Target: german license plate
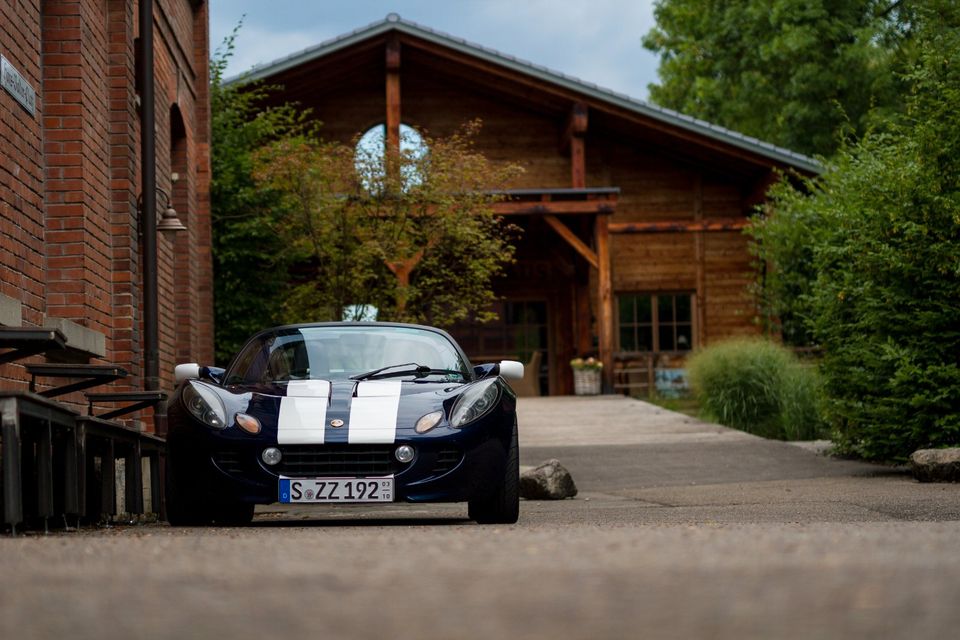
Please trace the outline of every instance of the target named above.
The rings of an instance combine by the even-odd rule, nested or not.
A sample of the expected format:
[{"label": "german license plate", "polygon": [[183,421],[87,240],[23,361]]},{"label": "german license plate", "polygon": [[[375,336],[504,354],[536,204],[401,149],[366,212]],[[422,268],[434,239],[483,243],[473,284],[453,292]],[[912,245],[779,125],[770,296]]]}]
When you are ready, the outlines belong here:
[{"label": "german license plate", "polygon": [[363,502],[392,502],[394,494],[394,477],[358,478],[293,478],[281,477],[279,483],[279,503],[340,503]]}]

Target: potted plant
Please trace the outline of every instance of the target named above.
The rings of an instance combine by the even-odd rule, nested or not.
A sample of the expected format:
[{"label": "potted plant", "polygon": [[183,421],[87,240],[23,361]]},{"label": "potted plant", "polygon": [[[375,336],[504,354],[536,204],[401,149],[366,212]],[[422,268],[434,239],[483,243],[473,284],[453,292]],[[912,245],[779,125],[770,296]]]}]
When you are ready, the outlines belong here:
[{"label": "potted plant", "polygon": [[571,360],[570,364],[573,370],[574,380],[574,390],[576,395],[599,395],[601,388],[601,374],[603,363],[599,360],[593,357],[583,358],[578,357]]}]

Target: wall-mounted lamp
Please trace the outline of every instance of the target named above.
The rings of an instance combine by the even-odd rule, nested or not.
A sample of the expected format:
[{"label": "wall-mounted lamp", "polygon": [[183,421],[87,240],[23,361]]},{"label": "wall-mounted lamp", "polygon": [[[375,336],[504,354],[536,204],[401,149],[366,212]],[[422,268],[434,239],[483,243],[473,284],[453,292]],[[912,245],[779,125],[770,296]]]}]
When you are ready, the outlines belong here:
[{"label": "wall-mounted lamp", "polygon": [[[156,225],[156,230],[164,233],[182,231],[188,229],[179,219],[176,212],[171,203],[169,195],[162,188],[156,187],[156,193],[162,197],[165,203],[165,206]],[[142,215],[143,205],[143,198],[142,193],[138,198],[137,204],[138,208],[138,213]]]}]

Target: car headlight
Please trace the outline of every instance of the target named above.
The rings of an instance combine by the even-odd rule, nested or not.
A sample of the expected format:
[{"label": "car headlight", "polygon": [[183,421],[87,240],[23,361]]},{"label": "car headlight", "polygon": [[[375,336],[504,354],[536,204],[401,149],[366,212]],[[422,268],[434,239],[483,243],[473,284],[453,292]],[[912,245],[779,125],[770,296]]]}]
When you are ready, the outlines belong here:
[{"label": "car headlight", "polygon": [[464,391],[454,406],[450,419],[450,426],[457,428],[476,420],[492,409],[498,399],[499,389],[496,385],[496,378],[492,378],[471,385]]},{"label": "car headlight", "polygon": [[226,427],[226,412],[222,401],[212,389],[201,383],[190,381],[184,387],[182,393],[182,400],[184,405],[193,416],[208,426],[217,429],[222,429]]}]

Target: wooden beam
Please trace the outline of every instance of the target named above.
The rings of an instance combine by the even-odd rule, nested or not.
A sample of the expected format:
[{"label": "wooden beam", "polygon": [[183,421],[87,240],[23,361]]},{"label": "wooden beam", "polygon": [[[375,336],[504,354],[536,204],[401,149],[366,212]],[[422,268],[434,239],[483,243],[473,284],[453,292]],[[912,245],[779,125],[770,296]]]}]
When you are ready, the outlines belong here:
[{"label": "wooden beam", "polygon": [[576,307],[577,345],[577,355],[584,355],[590,352],[593,346],[592,337],[592,314],[590,300],[589,276],[586,282],[577,282],[575,291],[576,295]]},{"label": "wooden beam", "polygon": [[615,200],[591,200],[589,201],[544,201],[540,202],[508,201],[499,202],[492,205],[493,210],[499,215],[540,215],[551,214],[556,215],[579,214],[608,214],[614,211]]},{"label": "wooden beam", "polygon": [[565,125],[562,141],[562,150],[565,151],[572,137],[582,137],[586,134],[588,127],[588,106],[580,100],[573,103]]},{"label": "wooden beam", "polygon": [[585,146],[585,142],[583,137],[578,136],[571,139],[570,150],[571,174],[571,186],[574,188],[584,188],[586,185]]},{"label": "wooden beam", "polygon": [[570,111],[567,116],[560,142],[560,153],[566,153],[573,137],[582,137],[586,134],[588,127],[588,109],[585,103],[581,101],[577,101],[572,104]]},{"label": "wooden beam", "polygon": [[565,128],[561,144],[562,152],[569,150],[571,167],[571,187],[576,188],[584,188],[586,184],[585,145],[585,137],[588,125],[588,109],[584,103],[578,101],[573,104]]},{"label": "wooden beam", "polygon": [[[706,308],[705,257],[705,242],[704,231],[696,231],[694,233],[696,274],[695,323],[694,347],[699,348],[704,346]],[[703,218],[703,185],[702,174],[697,173],[694,183],[694,221],[701,223]]]},{"label": "wooden beam", "polygon": [[598,258],[596,253],[592,250],[575,234],[563,223],[552,214],[547,214],[543,218],[552,229],[559,235],[574,249],[595,268],[599,269]]},{"label": "wooden beam", "polygon": [[385,116],[386,128],[386,149],[388,158],[398,159],[400,148],[401,99],[400,84],[400,42],[396,36],[392,36],[387,39],[385,56],[386,62],[386,112]]},{"label": "wooden beam", "polygon": [[599,308],[598,321],[599,354],[604,366],[602,372],[604,393],[611,393],[613,389],[613,381],[614,369],[613,362],[614,344],[614,334],[611,258],[609,244],[609,217],[605,215],[597,215],[595,223],[595,234],[598,263],[598,304]]},{"label": "wooden beam", "polygon": [[743,218],[684,221],[656,221],[637,223],[609,223],[609,233],[619,234],[642,233],[672,233],[741,231],[750,225],[750,220]]}]

